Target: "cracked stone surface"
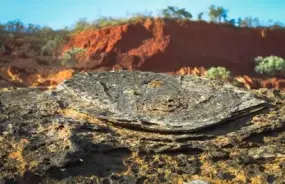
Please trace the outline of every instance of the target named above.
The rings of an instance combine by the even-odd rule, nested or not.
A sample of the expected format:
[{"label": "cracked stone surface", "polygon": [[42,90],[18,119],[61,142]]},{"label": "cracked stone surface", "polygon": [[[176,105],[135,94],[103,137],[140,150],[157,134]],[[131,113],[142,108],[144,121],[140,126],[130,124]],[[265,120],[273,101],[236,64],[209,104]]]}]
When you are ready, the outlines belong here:
[{"label": "cracked stone surface", "polygon": [[281,91],[261,89],[254,91],[246,91],[219,82],[191,76],[174,76],[145,72],[132,72],[122,71],[116,72],[80,73],[62,84],[54,91],[42,91],[35,89],[8,88],[0,91],[0,183],[135,183],[192,183],[198,181],[209,183],[282,183],[285,179],[285,93]]},{"label": "cracked stone surface", "polygon": [[56,92],[60,100],[62,96],[68,97],[64,102],[71,104],[70,100],[76,98],[90,104],[89,107],[77,105],[76,110],[93,115],[99,118],[104,119],[111,120],[115,123],[131,127],[163,132],[188,132],[193,131],[217,124],[261,109],[266,104],[264,100],[253,98],[253,95],[247,92],[239,90],[230,86],[219,84],[202,78],[187,76],[172,76],[164,74],[156,74],[145,72],[136,72],[120,71],[111,74],[107,72],[97,73],[88,73],[76,75],[75,77],[59,86]]}]

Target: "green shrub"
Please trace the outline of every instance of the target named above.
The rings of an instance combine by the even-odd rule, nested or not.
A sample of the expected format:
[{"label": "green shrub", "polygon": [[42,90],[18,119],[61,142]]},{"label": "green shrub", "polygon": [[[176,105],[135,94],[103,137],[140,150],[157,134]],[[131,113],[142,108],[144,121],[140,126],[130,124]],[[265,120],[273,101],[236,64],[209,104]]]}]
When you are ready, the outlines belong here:
[{"label": "green shrub", "polygon": [[6,30],[7,31],[11,33],[20,33],[25,31],[25,27],[23,23],[19,20],[15,20],[13,21],[9,21],[4,25]]},{"label": "green shrub", "polygon": [[207,70],[206,75],[207,78],[211,79],[215,79],[228,80],[230,76],[230,70],[229,72],[226,68],[222,67],[211,67],[211,68]]},{"label": "green shrub", "polygon": [[209,10],[208,14],[211,22],[221,23],[223,19],[224,22],[228,21],[227,20],[228,14],[228,10],[224,9],[226,8],[220,7],[216,7],[215,5],[211,5],[209,8]]},{"label": "green shrub", "polygon": [[6,50],[6,49],[3,43],[0,42],[0,55],[4,54]]},{"label": "green shrub", "polygon": [[44,56],[51,56],[56,57],[61,53],[59,53],[61,49],[61,47],[65,41],[60,35],[56,35],[55,37],[50,40],[47,40],[43,46],[41,48],[41,55]]},{"label": "green shrub", "polygon": [[62,65],[63,65],[67,67],[73,66],[77,64],[79,60],[80,55],[84,54],[86,51],[87,50],[83,48],[79,48],[75,47],[76,48],[72,48],[64,52],[64,54],[62,56],[62,63],[61,61]]},{"label": "green shrub", "polygon": [[0,34],[3,34],[5,31],[5,25],[4,25],[0,23]]},{"label": "green shrub", "polygon": [[107,27],[112,26],[118,25],[128,21],[127,19],[118,18],[106,17],[102,17],[98,19],[93,22],[93,24],[94,24],[97,29],[98,27],[98,29]]},{"label": "green shrub", "polygon": [[74,28],[73,26],[73,31],[76,32],[80,32],[90,28],[92,28],[93,24],[92,26],[92,23],[89,23],[86,18],[83,18],[81,19],[75,23]]},{"label": "green shrub", "polygon": [[122,24],[134,22],[140,19],[144,19],[150,17],[150,16],[145,14],[139,13],[137,13],[128,18],[119,18],[105,17],[101,17],[95,20],[90,22],[86,19],[84,18],[77,21],[72,30],[74,32],[80,32],[89,29],[100,29],[112,26],[120,25]]},{"label": "green shrub", "polygon": [[191,13],[189,12],[184,8],[180,8],[172,6],[168,6],[167,8],[161,10],[161,13],[162,17],[166,18],[170,18],[187,19],[191,19],[193,17]]},{"label": "green shrub", "polygon": [[261,74],[266,74],[272,76],[285,76],[285,60],[282,58],[277,56],[273,56],[263,57],[259,56],[255,58],[256,68],[255,66],[255,71]]},{"label": "green shrub", "polygon": [[46,44],[42,46],[41,51],[41,55],[44,56],[53,56],[55,51],[58,47],[58,43],[54,40],[48,40]]}]

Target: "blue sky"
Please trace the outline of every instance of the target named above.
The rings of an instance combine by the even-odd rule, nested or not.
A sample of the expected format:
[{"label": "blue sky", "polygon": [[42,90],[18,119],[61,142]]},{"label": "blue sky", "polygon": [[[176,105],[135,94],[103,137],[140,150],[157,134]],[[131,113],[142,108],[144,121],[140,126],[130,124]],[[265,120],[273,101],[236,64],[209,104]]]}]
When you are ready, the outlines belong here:
[{"label": "blue sky", "polygon": [[38,24],[55,28],[62,28],[65,26],[71,26],[78,20],[85,17],[88,20],[93,20],[101,16],[106,16],[121,17],[129,15],[130,13],[143,12],[153,12],[154,14],[160,9],[167,7],[168,5],[186,8],[190,12],[196,17],[199,12],[207,12],[208,7],[212,4],[222,6],[229,10],[229,17],[234,18],[250,16],[257,17],[262,20],[266,20],[271,19],[276,21],[285,22],[285,0],[1,0],[0,11],[0,23],[4,23],[10,20],[14,20],[18,19],[25,23],[29,23]]}]

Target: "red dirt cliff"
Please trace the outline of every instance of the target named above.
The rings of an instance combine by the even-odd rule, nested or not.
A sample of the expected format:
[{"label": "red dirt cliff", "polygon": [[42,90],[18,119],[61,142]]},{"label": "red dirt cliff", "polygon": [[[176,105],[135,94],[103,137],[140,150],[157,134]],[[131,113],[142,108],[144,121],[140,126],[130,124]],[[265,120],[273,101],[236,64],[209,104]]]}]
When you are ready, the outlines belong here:
[{"label": "red dirt cliff", "polygon": [[77,47],[86,48],[87,51],[78,65],[75,63],[68,67],[62,65],[61,61],[50,56],[41,56],[37,51],[41,49],[40,39],[21,35],[12,38],[0,37],[0,46],[4,44],[4,50],[0,51],[0,88],[12,86],[54,87],[62,81],[71,77],[76,73],[80,71],[106,71],[124,69],[183,74],[193,74],[201,76],[205,74],[205,67],[218,66],[224,66],[231,70],[232,76],[247,88],[258,88],[263,87],[285,89],[285,78],[270,78],[267,76],[256,75],[254,71],[254,58],[257,56],[263,56],[276,55],[285,58],[285,30],[279,30],[244,28],[240,28],[222,24],[216,24],[204,22],[196,22],[155,19],[146,19],[131,23],[120,25],[98,30],[89,30],[71,35],[70,42],[65,45],[62,52],[73,47]]},{"label": "red dirt cliff", "polygon": [[244,28],[239,28],[228,25],[219,25],[211,23],[201,22],[178,22],[173,20],[151,19],[141,20],[135,23],[116,26],[99,30],[89,30],[73,35],[69,44],[65,46],[64,50],[73,47],[83,47],[87,49],[87,55],[89,62],[82,62],[81,65],[90,69],[97,69],[109,67],[128,69],[137,69],[146,71],[165,72],[172,72],[182,67],[201,66],[207,67],[214,66],[224,66],[231,70],[233,74],[245,74],[250,75],[254,74],[254,57],[259,56],[278,55],[276,56],[285,57],[285,31],[279,30]]}]

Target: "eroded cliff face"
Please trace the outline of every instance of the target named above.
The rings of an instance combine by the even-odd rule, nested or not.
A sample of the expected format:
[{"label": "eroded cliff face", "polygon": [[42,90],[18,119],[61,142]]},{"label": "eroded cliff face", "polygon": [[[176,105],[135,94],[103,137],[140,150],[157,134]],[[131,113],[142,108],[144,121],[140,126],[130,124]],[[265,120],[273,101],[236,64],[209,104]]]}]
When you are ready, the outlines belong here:
[{"label": "eroded cliff face", "polygon": [[263,76],[256,76],[254,69],[254,57],[259,56],[278,55],[276,56],[285,57],[284,47],[285,39],[285,32],[281,30],[242,28],[233,27],[228,25],[207,23],[205,22],[187,22],[171,20],[155,19],[145,19],[132,23],[128,23],[98,30],[89,30],[71,35],[70,42],[65,45],[62,52],[74,47],[86,48],[87,52],[81,58],[79,63],[73,62],[69,63],[67,67],[63,66],[60,60],[56,57],[61,51],[57,50],[51,56],[43,56],[39,54],[43,45],[37,42],[43,42],[40,38],[29,36],[19,35],[12,38],[0,38],[2,50],[0,52],[0,87],[18,86],[19,87],[27,86],[38,87],[54,87],[66,79],[68,79],[79,71],[106,71],[126,69],[127,70],[136,70],[169,73],[189,74],[196,73],[197,68],[203,68],[203,71],[212,66],[224,66],[228,68],[234,77],[238,77],[244,87],[254,89],[263,88],[261,87],[285,89],[285,79],[277,78],[273,78],[269,79]]},{"label": "eroded cliff face", "polygon": [[65,49],[73,47],[81,47],[87,49],[87,55],[90,62],[81,64],[91,68],[110,67],[114,66],[125,69],[137,69],[146,71],[163,72],[173,72],[183,67],[200,66],[208,67],[213,66],[224,66],[231,70],[234,74],[254,74],[254,58],[258,56],[263,56],[276,55],[281,57],[285,57],[284,47],[285,39],[285,32],[280,30],[242,28],[233,27],[228,25],[220,25],[203,22],[186,22],[170,20],[156,19],[141,20],[135,23],[116,26],[100,30],[91,30],[82,32],[73,36],[70,42]]},{"label": "eroded cliff face", "polygon": [[284,143],[285,133],[285,93],[277,90],[270,90],[246,91],[220,82],[192,76],[171,76],[164,74],[122,71],[120,72],[108,72],[80,73],[59,86],[55,90],[42,92],[36,89],[3,89],[0,93],[0,149],[0,182],[34,183],[183,183],[200,180],[210,183],[262,183],[271,182],[280,183],[285,180],[285,147]]}]

